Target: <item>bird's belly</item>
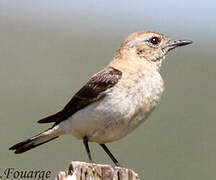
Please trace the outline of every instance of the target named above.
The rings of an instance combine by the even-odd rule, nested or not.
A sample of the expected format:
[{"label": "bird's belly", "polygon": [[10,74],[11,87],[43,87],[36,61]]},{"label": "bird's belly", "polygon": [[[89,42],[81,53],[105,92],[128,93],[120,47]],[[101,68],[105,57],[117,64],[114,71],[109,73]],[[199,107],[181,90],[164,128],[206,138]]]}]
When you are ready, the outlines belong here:
[{"label": "bird's belly", "polygon": [[83,139],[84,136],[88,137],[89,141],[94,141],[99,143],[103,143],[110,142],[117,140],[127,135],[131,131],[128,124],[131,116],[129,111],[130,111],[131,102],[124,101],[123,103],[116,104],[105,98],[97,102],[92,104],[81,110],[76,113],[66,121],[62,122],[67,134],[71,134],[79,139]]},{"label": "bird's belly", "polygon": [[[115,141],[125,136],[135,129],[139,125],[143,122],[152,111],[156,105],[160,98],[162,92],[157,92],[150,88],[148,90],[146,84],[142,84],[130,91],[114,91],[105,97],[98,101],[77,112],[71,117],[67,120],[59,124],[64,130],[66,134],[71,134],[77,138],[82,139],[86,136],[90,141],[94,141],[100,143],[105,143]],[[146,91],[144,93],[143,87]]]}]

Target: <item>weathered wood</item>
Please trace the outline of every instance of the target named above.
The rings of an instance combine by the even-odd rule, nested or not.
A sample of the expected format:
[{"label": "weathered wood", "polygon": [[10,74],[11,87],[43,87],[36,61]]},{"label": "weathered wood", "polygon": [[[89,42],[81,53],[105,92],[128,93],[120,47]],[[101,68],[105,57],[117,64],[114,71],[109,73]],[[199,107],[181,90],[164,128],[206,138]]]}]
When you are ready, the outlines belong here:
[{"label": "weathered wood", "polygon": [[132,170],[121,167],[114,167],[110,165],[97,164],[82,162],[77,161],[73,161],[70,163],[69,170],[65,171],[61,171],[58,175],[56,179],[57,180],[139,180],[139,178],[137,174],[133,171]]}]

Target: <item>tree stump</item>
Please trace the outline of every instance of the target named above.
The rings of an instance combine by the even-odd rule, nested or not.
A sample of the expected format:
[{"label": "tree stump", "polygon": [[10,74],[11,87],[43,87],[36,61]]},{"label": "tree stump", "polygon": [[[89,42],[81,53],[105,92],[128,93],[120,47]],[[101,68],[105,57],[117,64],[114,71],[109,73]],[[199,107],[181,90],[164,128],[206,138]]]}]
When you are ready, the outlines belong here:
[{"label": "tree stump", "polygon": [[66,171],[61,171],[58,175],[56,179],[57,180],[140,180],[137,174],[133,171],[132,170],[121,167],[114,167],[110,165],[108,165],[89,163],[76,161],[72,161],[70,164],[69,169]]}]

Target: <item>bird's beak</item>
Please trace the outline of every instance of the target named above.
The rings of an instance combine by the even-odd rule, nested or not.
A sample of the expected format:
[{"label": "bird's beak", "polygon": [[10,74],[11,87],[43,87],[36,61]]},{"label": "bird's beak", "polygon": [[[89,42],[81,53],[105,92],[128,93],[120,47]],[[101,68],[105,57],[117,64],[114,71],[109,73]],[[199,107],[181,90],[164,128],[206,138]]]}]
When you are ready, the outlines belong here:
[{"label": "bird's beak", "polygon": [[184,46],[190,44],[194,43],[193,42],[189,40],[176,40],[174,41],[167,45],[167,46],[169,49],[173,49],[180,46]]}]

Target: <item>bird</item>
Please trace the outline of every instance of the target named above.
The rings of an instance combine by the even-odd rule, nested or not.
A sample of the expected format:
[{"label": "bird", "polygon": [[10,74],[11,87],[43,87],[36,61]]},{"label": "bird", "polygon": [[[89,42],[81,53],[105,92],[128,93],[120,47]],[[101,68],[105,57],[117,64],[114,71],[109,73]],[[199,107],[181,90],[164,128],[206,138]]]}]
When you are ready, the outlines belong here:
[{"label": "bird", "polygon": [[53,123],[51,127],[45,131],[12,146],[8,150],[14,150],[16,154],[20,154],[38,146],[53,140],[63,135],[69,134],[80,140],[82,140],[90,163],[93,162],[92,155],[89,146],[89,142],[94,142],[99,144],[112,160],[117,167],[121,165],[105,144],[110,143],[121,139],[130,133],[146,120],[159,102],[164,92],[164,82],[160,73],[161,66],[166,54],[170,51],[178,47],[191,44],[192,40],[174,40],[167,36],[161,33],[153,31],[145,31],[143,32],[135,32],[128,36],[123,42],[112,59],[106,67],[91,77],[87,83],[76,93],[64,108],[54,114],[39,120],[38,123]]}]

